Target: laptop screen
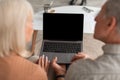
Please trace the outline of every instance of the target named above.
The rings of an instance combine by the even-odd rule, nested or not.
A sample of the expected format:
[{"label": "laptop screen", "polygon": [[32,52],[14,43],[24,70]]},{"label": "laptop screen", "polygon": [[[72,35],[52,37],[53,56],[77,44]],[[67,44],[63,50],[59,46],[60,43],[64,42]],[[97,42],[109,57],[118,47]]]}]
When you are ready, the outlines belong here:
[{"label": "laptop screen", "polygon": [[83,39],[83,28],[84,16],[83,14],[69,13],[44,13],[43,16],[43,39],[50,40],[54,40],[69,41],[82,41]]}]

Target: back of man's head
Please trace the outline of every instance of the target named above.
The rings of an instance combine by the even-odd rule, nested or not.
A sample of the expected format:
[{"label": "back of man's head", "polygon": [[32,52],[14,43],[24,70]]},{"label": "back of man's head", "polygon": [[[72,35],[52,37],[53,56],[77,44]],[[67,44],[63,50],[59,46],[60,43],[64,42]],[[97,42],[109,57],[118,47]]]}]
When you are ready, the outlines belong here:
[{"label": "back of man's head", "polygon": [[120,0],[108,0],[106,3],[106,16],[114,16],[116,18],[117,22],[117,26],[120,31],[120,5],[119,7],[120,3]]}]

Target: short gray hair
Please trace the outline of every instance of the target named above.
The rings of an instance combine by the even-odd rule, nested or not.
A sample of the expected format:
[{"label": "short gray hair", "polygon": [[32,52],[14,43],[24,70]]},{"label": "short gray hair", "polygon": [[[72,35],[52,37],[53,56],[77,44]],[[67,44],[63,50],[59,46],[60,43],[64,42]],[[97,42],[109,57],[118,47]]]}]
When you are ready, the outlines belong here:
[{"label": "short gray hair", "polygon": [[16,53],[21,56],[25,57],[29,57],[31,54],[26,51],[26,47],[25,34],[25,26],[27,18],[30,13],[33,15],[33,9],[30,3],[26,0],[0,0],[0,57],[4,57],[4,56],[8,55],[13,52]]},{"label": "short gray hair", "polygon": [[117,26],[120,32],[120,5],[119,7],[120,3],[120,0],[107,0],[106,5],[106,15],[109,16],[114,16],[117,20]]}]

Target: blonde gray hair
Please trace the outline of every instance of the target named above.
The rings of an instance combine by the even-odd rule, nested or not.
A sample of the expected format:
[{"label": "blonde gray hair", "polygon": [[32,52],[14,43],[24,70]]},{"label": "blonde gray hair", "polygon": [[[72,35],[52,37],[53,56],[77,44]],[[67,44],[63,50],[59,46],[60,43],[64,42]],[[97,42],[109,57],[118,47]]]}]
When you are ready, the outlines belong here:
[{"label": "blonde gray hair", "polygon": [[3,57],[9,55],[13,52],[23,57],[29,57],[31,54],[26,51],[26,47],[25,34],[25,26],[27,18],[30,13],[33,15],[33,9],[30,3],[26,0],[0,0],[0,57]]}]

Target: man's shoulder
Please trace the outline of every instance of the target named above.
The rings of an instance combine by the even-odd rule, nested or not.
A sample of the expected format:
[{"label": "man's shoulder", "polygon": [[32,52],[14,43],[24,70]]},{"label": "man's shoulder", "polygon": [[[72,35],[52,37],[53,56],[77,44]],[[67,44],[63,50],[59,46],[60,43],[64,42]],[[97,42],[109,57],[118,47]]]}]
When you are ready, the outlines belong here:
[{"label": "man's shoulder", "polygon": [[83,77],[88,76],[88,74],[94,73],[93,72],[98,70],[97,64],[99,64],[97,62],[90,59],[85,59],[81,60],[82,59],[78,60],[72,63],[69,67],[67,71],[66,78],[66,80],[77,80],[81,79],[81,80],[83,79],[81,77],[85,76]]},{"label": "man's shoulder", "polygon": [[99,66],[99,65],[98,61],[89,59],[82,59],[84,60],[79,60],[74,62],[74,63],[71,64],[70,69],[71,69],[75,68],[73,69],[77,71],[80,72],[78,71],[85,73],[91,72],[97,70],[98,70]]},{"label": "man's shoulder", "polygon": [[120,69],[120,62],[119,64],[120,58],[119,57],[114,55],[115,56],[111,55],[102,55],[100,56],[94,60],[90,59],[80,59],[72,63],[69,68],[69,69],[73,70],[72,69],[77,72],[90,73],[88,72],[92,73],[99,72],[100,73],[101,71],[101,73],[105,72],[105,70],[109,71],[110,73],[110,71],[114,72],[116,70],[114,68],[118,69],[119,67]]}]

